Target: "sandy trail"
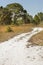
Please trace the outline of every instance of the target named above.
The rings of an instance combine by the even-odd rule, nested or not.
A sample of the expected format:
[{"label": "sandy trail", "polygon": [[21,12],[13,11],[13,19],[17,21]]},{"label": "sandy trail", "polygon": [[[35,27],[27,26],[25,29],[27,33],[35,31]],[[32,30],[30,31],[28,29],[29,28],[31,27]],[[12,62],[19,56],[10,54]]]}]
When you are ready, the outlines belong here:
[{"label": "sandy trail", "polygon": [[[43,46],[29,46],[29,48],[26,48],[26,44],[29,42],[26,41],[30,40],[31,37],[36,34],[43,30],[43,28],[33,28],[33,31],[27,33],[23,33],[19,35],[18,35],[11,39],[7,41],[1,43],[3,44],[0,44],[0,65],[43,65]],[[29,44],[30,44],[31,43],[29,43]]]}]

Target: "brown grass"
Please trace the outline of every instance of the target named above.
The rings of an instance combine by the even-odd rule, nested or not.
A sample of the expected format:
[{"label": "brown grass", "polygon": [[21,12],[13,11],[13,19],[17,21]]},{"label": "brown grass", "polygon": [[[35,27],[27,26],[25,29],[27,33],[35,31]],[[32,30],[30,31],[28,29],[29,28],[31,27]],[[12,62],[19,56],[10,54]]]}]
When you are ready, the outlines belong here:
[{"label": "brown grass", "polygon": [[[19,34],[22,33],[28,32],[32,30],[31,28],[34,27],[32,24],[28,24],[24,25],[18,26],[13,25],[1,26],[0,27],[0,42],[2,42],[11,38],[11,37],[15,37],[14,36]],[[6,32],[6,30],[8,26],[14,31],[12,32]]]},{"label": "brown grass", "polygon": [[35,45],[38,45],[43,46],[43,31],[33,36],[29,41],[30,42]]},{"label": "brown grass", "polygon": [[42,20],[38,26],[39,27],[43,27],[43,22]]}]

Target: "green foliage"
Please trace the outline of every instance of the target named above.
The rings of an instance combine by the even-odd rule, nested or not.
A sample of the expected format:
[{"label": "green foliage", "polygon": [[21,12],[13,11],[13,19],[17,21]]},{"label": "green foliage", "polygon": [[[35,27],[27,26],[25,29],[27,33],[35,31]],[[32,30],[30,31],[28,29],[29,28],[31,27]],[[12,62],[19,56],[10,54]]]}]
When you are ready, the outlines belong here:
[{"label": "green foliage", "polygon": [[13,12],[18,13],[23,10],[22,4],[21,6],[19,3],[11,3],[13,4],[9,4],[5,7],[11,10]]},{"label": "green foliage", "polygon": [[0,24],[5,24],[3,25],[7,24],[6,25],[11,23],[11,13],[8,9],[4,8],[0,11]]},{"label": "green foliage", "polygon": [[34,22],[33,20],[34,24],[38,25],[40,22],[40,20],[38,16],[36,14],[34,17]]},{"label": "green foliage", "polygon": [[40,21],[43,21],[43,13],[41,12],[37,14],[40,19]]},{"label": "green foliage", "polygon": [[27,13],[27,11],[25,10],[22,11],[25,13]]},{"label": "green foliage", "polygon": [[[1,7],[0,8],[0,24],[14,24],[12,25],[17,24],[15,25],[27,24],[31,22],[32,20],[32,18],[22,6],[23,5],[21,5],[18,3],[11,3],[13,4],[8,4],[5,8]],[[12,17],[11,17],[14,13],[15,15]],[[22,17],[22,19],[20,21],[20,17]],[[12,20],[13,17],[13,22]],[[19,17],[19,21],[18,19]]]},{"label": "green foliage", "polygon": [[22,17],[21,16],[21,20],[19,17],[18,20],[17,18],[16,25],[20,25],[24,24],[24,21]]},{"label": "green foliage", "polygon": [[[41,22],[39,21],[43,21],[43,13],[41,12],[34,16],[34,18],[30,15],[28,14],[26,10],[25,10],[21,4],[17,3],[11,3],[13,4],[9,4],[5,7],[1,6],[0,9],[0,24],[3,25],[1,24],[6,25],[12,24],[15,25],[13,24],[19,25],[32,23],[36,25],[37,25]],[[21,18],[21,19],[20,20],[20,18]]]},{"label": "green foliage", "polygon": [[33,21],[33,17],[30,15],[27,16],[28,23],[32,23]]},{"label": "green foliage", "polygon": [[12,32],[12,30],[8,25],[6,32]]}]

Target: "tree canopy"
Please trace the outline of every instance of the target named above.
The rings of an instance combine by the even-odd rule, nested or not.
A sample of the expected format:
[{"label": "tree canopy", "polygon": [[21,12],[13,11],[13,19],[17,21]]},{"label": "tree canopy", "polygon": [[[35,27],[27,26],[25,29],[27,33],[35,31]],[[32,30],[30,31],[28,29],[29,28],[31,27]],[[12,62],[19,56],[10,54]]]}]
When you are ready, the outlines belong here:
[{"label": "tree canopy", "polygon": [[5,24],[3,25],[10,24],[14,24],[18,25],[25,24],[34,23],[36,25],[40,23],[42,20],[43,22],[43,12],[41,12],[37,13],[34,17],[28,13],[26,9],[24,9],[22,5],[18,3],[11,3],[13,4],[8,4],[6,7],[0,6],[0,24]]},{"label": "tree canopy", "polygon": [[36,14],[34,17],[34,22],[36,25],[40,23],[40,20],[38,16]]},{"label": "tree canopy", "polygon": [[13,4],[9,4],[5,7],[12,11],[16,13],[21,12],[19,11],[23,11],[23,6],[18,3],[11,3]]}]

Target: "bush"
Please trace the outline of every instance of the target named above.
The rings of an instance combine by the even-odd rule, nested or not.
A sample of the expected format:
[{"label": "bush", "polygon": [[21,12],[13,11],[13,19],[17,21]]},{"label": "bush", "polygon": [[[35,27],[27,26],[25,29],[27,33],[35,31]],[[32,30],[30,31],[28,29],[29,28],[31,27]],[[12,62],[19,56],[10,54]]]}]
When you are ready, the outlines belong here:
[{"label": "bush", "polygon": [[40,23],[40,20],[38,16],[36,14],[34,17],[34,24],[37,25]]},{"label": "bush", "polygon": [[12,32],[12,30],[9,26],[7,28],[7,32]]},{"label": "bush", "polygon": [[20,19],[18,18],[16,22],[16,25],[20,25],[24,24],[24,20],[22,18]]}]

